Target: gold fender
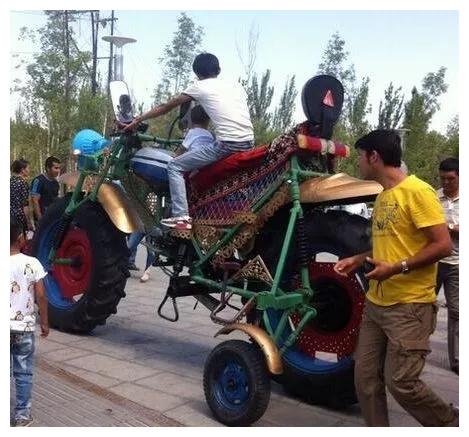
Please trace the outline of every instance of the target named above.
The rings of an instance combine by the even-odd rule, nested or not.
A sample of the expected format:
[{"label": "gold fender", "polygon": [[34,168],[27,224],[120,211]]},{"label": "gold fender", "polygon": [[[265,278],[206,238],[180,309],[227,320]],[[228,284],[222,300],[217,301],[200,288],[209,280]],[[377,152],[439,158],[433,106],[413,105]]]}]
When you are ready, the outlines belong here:
[{"label": "gold fender", "polygon": [[341,200],[351,198],[357,198],[361,197],[368,198],[363,200],[370,200],[381,192],[383,188],[380,184],[374,181],[367,181],[358,179],[343,173],[333,175],[314,178],[308,180],[300,184],[300,201],[304,203],[317,203],[334,200]]},{"label": "gold fender", "polygon": [[120,187],[117,186],[111,183],[104,183],[99,187],[97,198],[115,226],[124,233],[132,233],[138,231],[144,231],[144,224],[138,215],[132,207],[130,202]]},{"label": "gold fender", "polygon": [[279,375],[283,373],[283,365],[279,350],[273,341],[264,330],[254,325],[243,323],[234,323],[224,327],[215,334],[216,337],[221,334],[225,335],[230,333],[235,330],[239,330],[245,333],[255,341],[259,345],[265,356],[268,369],[273,375]]},{"label": "gold fender", "polygon": [[[115,184],[106,182],[101,185],[98,191],[97,199],[101,204],[115,226],[121,231],[125,233],[131,233],[137,231],[144,231],[144,225],[140,218],[132,207],[130,202],[120,187]],[[77,184],[80,172],[71,172],[63,174],[59,178],[59,182],[67,185],[72,188]]]}]

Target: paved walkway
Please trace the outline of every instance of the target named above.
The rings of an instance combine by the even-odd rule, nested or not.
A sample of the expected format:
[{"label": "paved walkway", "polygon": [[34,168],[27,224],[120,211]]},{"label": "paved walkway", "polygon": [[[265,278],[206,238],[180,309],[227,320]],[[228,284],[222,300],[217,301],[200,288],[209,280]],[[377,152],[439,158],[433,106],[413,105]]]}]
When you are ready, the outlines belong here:
[{"label": "paved walkway", "polygon": [[[210,321],[207,309],[200,305],[194,310],[194,299],[190,297],[179,299],[180,319],[177,323],[171,323],[157,317],[156,310],[164,295],[167,281],[163,274],[154,268],[150,281],[142,285],[135,274],[127,281],[126,296],[119,305],[117,314],[110,317],[107,324],[96,328],[91,335],[72,335],[53,330],[47,339],[37,339],[38,363],[35,380],[33,409],[36,419],[35,426],[138,426],[221,426],[213,418],[205,402],[202,385],[204,360],[214,346],[228,338],[246,338],[238,334],[223,338],[212,338],[219,328]],[[282,387],[274,383],[271,399],[267,412],[255,426],[363,426],[358,405],[354,406],[345,411],[336,411],[308,404],[284,394]],[[459,377],[450,371],[446,355],[446,308],[440,308],[437,329],[432,338],[433,353],[429,356],[422,377],[448,402],[459,404]],[[389,397],[391,426],[418,426],[417,422],[409,416]],[[143,264],[142,253],[139,249],[138,266]]]},{"label": "paved walkway", "polygon": [[[154,410],[142,406],[62,369],[55,365],[50,364],[41,358],[37,358],[34,378],[33,401],[33,414],[34,420],[31,427],[75,427],[79,426],[96,427],[133,427],[182,426],[179,422],[173,420]],[[13,417],[14,395],[14,387],[12,385],[10,395],[10,417]]]}]

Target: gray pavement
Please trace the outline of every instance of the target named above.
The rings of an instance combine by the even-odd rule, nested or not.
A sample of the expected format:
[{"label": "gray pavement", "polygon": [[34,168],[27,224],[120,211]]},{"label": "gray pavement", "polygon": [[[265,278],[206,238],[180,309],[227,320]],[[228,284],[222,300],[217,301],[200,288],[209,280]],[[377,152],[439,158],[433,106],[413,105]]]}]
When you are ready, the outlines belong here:
[{"label": "gray pavement", "polygon": [[[148,283],[140,283],[138,274],[134,271],[126,286],[127,296],[119,305],[117,314],[110,317],[106,325],[98,327],[89,335],[72,335],[53,330],[47,339],[38,339],[37,346],[38,365],[35,377],[33,404],[36,426],[221,426],[212,416],[205,402],[202,384],[204,360],[215,345],[229,338],[247,339],[241,334],[232,333],[229,337],[213,338],[219,327],[210,321],[207,309],[199,304],[194,311],[195,300],[190,297],[179,299],[180,319],[176,324],[157,317],[156,310],[165,293],[167,279],[158,269],[153,269]],[[358,406],[354,406],[345,411],[336,411],[308,404],[286,395],[278,384],[274,383],[268,411],[255,426],[364,426]],[[459,377],[450,371],[446,351],[446,308],[440,308],[437,329],[432,338],[432,350],[423,373],[423,379],[448,402],[459,405]],[[391,426],[418,426],[417,422],[402,410],[389,395]],[[143,250],[139,249],[137,264],[143,265]]]}]

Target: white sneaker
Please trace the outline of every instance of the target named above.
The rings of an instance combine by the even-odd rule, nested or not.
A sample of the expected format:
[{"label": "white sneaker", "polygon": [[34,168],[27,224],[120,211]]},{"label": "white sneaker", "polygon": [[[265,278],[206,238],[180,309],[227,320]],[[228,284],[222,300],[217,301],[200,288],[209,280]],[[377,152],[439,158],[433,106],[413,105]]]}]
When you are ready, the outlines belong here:
[{"label": "white sneaker", "polygon": [[148,273],[146,272],[145,272],[140,279],[140,282],[144,283],[148,281],[150,277]]},{"label": "white sneaker", "polygon": [[171,217],[164,219],[161,220],[160,223],[165,226],[176,229],[181,230],[188,230],[192,229],[192,219],[188,216],[181,216],[177,217]]}]

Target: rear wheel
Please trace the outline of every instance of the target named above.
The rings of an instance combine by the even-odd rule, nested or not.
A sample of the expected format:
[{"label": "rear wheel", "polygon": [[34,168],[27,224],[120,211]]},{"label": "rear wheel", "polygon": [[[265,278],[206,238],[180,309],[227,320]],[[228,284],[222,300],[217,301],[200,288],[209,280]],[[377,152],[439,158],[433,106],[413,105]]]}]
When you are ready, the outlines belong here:
[{"label": "rear wheel", "polygon": [[[339,211],[324,212],[311,210],[305,214],[305,225],[308,251],[310,256],[309,275],[314,294],[312,304],[318,311],[317,316],[306,325],[295,344],[286,351],[283,357],[284,365],[284,372],[280,379],[288,391],[310,402],[340,408],[357,402],[354,386],[354,363],[352,356],[357,340],[367,285],[361,271],[347,278],[342,278],[333,271],[333,265],[338,259],[369,250],[370,246],[368,222],[365,218]],[[258,251],[274,273],[282,240],[273,238],[278,229],[287,228],[279,222],[286,219],[285,214],[283,218],[279,215],[258,237]],[[292,245],[281,286],[285,290],[294,290],[299,283],[295,252],[296,248]],[[282,336],[286,339],[300,320],[299,315],[293,314]],[[269,310],[268,314],[271,325],[274,330],[278,324],[281,313]],[[276,245],[271,243],[280,240]]]},{"label": "rear wheel", "polygon": [[33,253],[49,272],[44,281],[49,303],[49,322],[52,327],[69,332],[89,332],[98,325],[102,325],[111,314],[116,313],[119,300],[125,296],[124,288],[129,274],[127,269],[128,251],[124,234],[117,229],[110,220],[100,204],[92,202],[84,203],[76,212],[65,236],[56,254],[56,258],[68,259],[70,264],[50,264],[48,260],[49,253],[54,241],[64,212],[70,198],[67,196],[50,206],[41,221],[33,242]]}]

